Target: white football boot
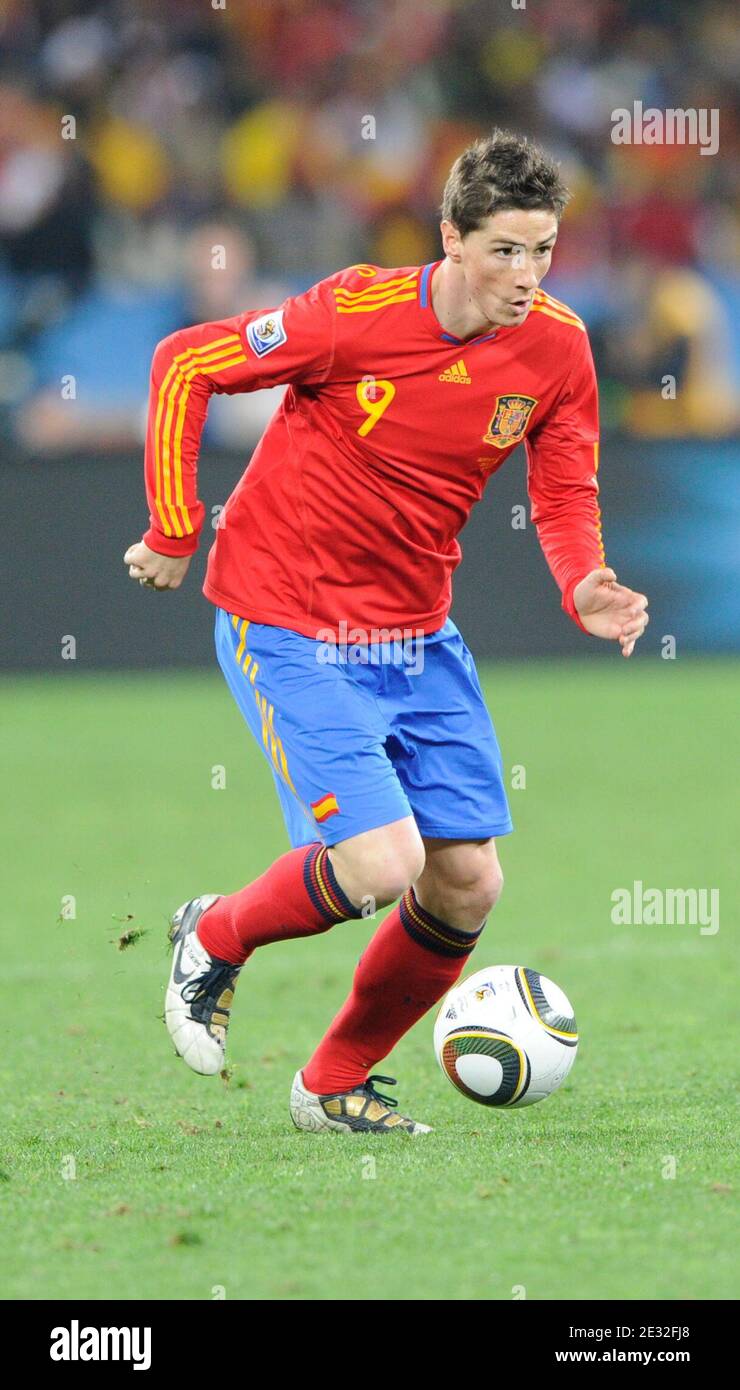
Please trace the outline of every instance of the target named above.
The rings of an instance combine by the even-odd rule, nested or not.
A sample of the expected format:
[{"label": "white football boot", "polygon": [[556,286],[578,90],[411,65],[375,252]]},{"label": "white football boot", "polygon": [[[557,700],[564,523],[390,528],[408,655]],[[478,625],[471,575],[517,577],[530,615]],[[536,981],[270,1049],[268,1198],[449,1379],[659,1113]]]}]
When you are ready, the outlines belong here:
[{"label": "white football boot", "polygon": [[302,1071],[298,1070],[294,1079],[290,1099],[290,1114],[296,1128],[314,1132],[332,1130],[347,1133],[359,1132],[388,1133],[395,1131],[412,1135],[432,1132],[430,1127],[393,1112],[398,1103],[395,1098],[382,1096],[375,1089],[373,1082],[390,1085],[396,1085],[396,1079],[375,1074],[368,1077],[367,1081],[347,1091],[320,1095],[309,1091],[304,1085]]},{"label": "white football boot", "polygon": [[234,989],[241,967],[210,956],[196,935],[196,928],[201,916],[221,895],[210,894],[200,896],[182,905],[173,916],[169,933],[173,948],[172,967],[165,1000],[165,1022],[177,1052],[195,1072],[206,1075],[218,1074],[223,1068],[225,1061],[225,1044]]}]

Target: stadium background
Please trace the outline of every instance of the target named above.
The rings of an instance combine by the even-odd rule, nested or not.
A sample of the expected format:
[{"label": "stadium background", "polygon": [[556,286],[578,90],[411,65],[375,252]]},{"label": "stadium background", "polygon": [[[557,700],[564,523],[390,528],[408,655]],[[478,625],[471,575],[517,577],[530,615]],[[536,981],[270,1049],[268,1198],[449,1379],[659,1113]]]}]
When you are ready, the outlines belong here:
[{"label": "stadium background", "polygon": [[[717,0],[474,1],[226,0],[94,3],[6,0],[0,10],[0,470],[4,500],[3,761],[11,791],[1,833],[14,873],[4,901],[3,953],[12,1002],[2,1016],[2,1143],[6,1296],[211,1297],[212,1284],[246,1298],[506,1298],[522,1283],[531,1297],[726,1297],[734,1277],[722,1206],[735,1178],[720,1073],[731,1054],[729,932],[704,937],[694,928],[613,928],[609,893],[622,883],[719,885],[724,896],[736,885],[737,813],[729,739],[736,722],[740,592],[738,423],[738,131],[732,96],[740,43],[733,5]],[[476,656],[508,766],[526,766],[528,791],[511,794],[518,833],[504,847],[507,886],[486,957],[549,967],[578,1004],[585,1054],[560,1098],[502,1126],[466,1106],[433,1073],[426,1019],[385,1065],[439,1132],[440,1151],[378,1157],[380,1182],[363,1182],[357,1155],[311,1148],[285,1129],[286,1083],[344,996],[365,927],[258,956],[232,1029],[236,1079],[216,1093],[171,1064],[156,1017],[166,959],[160,940],[167,914],[188,892],[239,887],[287,847],[268,775],[213,667],[211,609],[198,590],[206,545],[178,594],[157,597],[129,582],[120,556],[145,527],[141,453],[149,360],[156,340],[181,325],[276,301],[346,263],[417,263],[438,257],[438,200],[452,158],[494,123],[526,130],[559,157],[574,193],[546,288],[584,315],[596,350],[603,420],[601,479],[607,555],[623,580],[650,594],[652,623],[629,664],[609,645],[585,639],[563,615],[532,529],[513,529],[511,508],[527,500],[519,455],[492,481],[465,532],[452,612]],[[201,484],[209,515],[226,499],[277,399],[266,393],[213,401],[203,446]],[[611,144],[610,112],[632,104],[720,109],[720,150]],[[678,1181],[661,1182],[660,1156],[679,1152]],[[115,955],[117,936],[131,929],[135,948]],[[664,374],[676,375],[676,400],[662,398]],[[227,788],[215,793],[211,769],[224,766]],[[212,247],[226,247],[225,268],[212,269]],[[376,139],[361,138],[365,115],[376,119]],[[676,638],[676,660],[663,660],[666,635]]]}]

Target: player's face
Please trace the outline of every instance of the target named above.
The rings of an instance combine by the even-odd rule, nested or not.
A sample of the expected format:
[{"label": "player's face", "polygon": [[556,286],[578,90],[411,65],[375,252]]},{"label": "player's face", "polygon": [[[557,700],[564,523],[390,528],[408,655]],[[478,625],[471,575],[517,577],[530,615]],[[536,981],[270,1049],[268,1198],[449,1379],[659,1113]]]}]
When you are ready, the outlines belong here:
[{"label": "player's face", "polygon": [[558,229],[557,217],[550,211],[510,209],[498,212],[488,218],[485,225],[462,238],[451,223],[443,223],[443,242],[446,254],[458,264],[464,276],[468,295],[486,320],[498,326],[516,326],[524,322],[531,308],[534,292],[549,269]]}]

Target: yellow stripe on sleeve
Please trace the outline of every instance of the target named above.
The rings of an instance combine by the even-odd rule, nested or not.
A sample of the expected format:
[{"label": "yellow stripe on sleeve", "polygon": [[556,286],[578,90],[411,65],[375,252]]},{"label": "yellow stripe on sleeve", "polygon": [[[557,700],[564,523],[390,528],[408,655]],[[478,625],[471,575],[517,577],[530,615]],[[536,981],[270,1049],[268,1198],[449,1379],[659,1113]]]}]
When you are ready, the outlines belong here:
[{"label": "yellow stripe on sleeve", "polygon": [[[200,346],[188,348],[174,358],[159,388],[154,430],[155,458],[155,504],[166,535],[182,535],[193,531],[183,494],[181,444],[182,426],[179,422],[175,442],[174,471],[175,496],[173,501],[170,461],[170,433],[175,399],[183,380],[182,364],[186,363],[193,368],[193,374],[203,365],[219,362],[221,366],[230,366],[246,359],[238,333],[233,333]],[[222,360],[234,356],[234,362]],[[181,510],[182,522],[177,510]],[[169,522],[164,509],[169,513]]]},{"label": "yellow stripe on sleeve", "polygon": [[531,312],[540,312],[554,319],[585,332],[585,325],[578,319],[567,317],[544,304],[539,302],[534,302],[531,308]]},{"label": "yellow stripe on sleeve", "polygon": [[397,290],[401,287],[407,288],[418,279],[418,270],[409,275],[388,280],[354,291],[342,286],[334,287],[334,293],[337,298],[341,297],[347,302],[370,300],[384,297],[388,294]]}]

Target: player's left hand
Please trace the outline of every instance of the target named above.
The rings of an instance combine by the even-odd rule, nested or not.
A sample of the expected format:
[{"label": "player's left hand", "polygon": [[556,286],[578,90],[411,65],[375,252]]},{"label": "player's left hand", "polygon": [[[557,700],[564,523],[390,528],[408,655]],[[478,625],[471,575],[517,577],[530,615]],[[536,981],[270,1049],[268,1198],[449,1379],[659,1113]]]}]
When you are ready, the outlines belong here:
[{"label": "player's left hand", "polygon": [[647,609],[648,600],[645,595],[636,592],[618,583],[615,571],[605,568],[599,568],[587,575],[574,589],[574,603],[581,621],[588,632],[601,638],[620,641],[624,658],[630,656],[638,639],[644,632],[649,620]]}]

